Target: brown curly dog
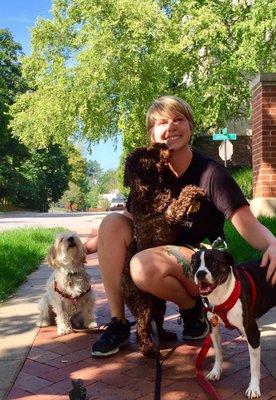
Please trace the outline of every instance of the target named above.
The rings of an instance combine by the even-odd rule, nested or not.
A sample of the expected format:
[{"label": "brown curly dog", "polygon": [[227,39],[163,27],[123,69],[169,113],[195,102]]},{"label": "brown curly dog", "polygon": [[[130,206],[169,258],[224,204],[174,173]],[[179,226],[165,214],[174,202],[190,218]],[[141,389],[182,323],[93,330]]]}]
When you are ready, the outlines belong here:
[{"label": "brown curly dog", "polygon": [[170,152],[165,144],[156,143],[150,148],[138,148],[128,155],[125,165],[124,185],[130,188],[130,196],[131,200],[130,211],[133,217],[134,233],[134,238],[128,250],[125,262],[122,278],[122,284],[124,299],[126,304],[135,318],[137,326],[136,334],[139,347],[145,357],[155,357],[155,349],[151,337],[151,320],[155,320],[161,340],[167,340],[172,338],[172,332],[166,331],[163,327],[163,323],[166,307],[165,301],[141,290],[135,286],[131,278],[129,264],[131,259],[134,254],[145,249],[174,243],[177,232],[177,228],[190,211],[197,207],[200,200],[204,195],[204,190],[192,185],[184,187],[177,198],[174,197],[176,177],[169,165]]}]

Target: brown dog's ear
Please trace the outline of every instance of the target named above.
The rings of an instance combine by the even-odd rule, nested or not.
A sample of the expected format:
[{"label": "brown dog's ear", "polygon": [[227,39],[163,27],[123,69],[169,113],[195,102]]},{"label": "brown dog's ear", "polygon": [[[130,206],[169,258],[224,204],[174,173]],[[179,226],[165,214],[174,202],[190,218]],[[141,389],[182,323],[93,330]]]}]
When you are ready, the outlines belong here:
[{"label": "brown dog's ear", "polygon": [[47,260],[48,264],[54,268],[58,267],[57,266],[56,261],[56,250],[54,246],[55,245],[52,245],[49,250],[46,260]]}]

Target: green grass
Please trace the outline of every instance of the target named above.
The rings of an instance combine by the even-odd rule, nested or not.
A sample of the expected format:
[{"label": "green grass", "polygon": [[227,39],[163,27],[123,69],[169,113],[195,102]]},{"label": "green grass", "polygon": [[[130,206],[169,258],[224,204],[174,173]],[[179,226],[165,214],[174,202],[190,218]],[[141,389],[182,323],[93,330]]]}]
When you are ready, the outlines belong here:
[{"label": "green grass", "polygon": [[242,167],[237,169],[233,169],[230,172],[233,177],[236,181],[242,190],[244,194],[247,199],[252,199],[253,191],[253,177],[252,168],[250,167]]},{"label": "green grass", "polygon": [[[236,262],[241,262],[246,260],[250,260],[261,257],[261,253],[249,246],[246,242],[238,233],[235,229],[230,222],[226,221],[225,226],[225,232],[229,250],[232,255],[233,255]],[[276,217],[259,217],[259,221],[264,225],[276,236]]]},{"label": "green grass", "polygon": [[4,300],[15,291],[16,288],[25,281],[27,276],[34,270],[35,270],[46,255],[49,247],[57,233],[65,230],[62,228],[53,228],[49,229],[39,228],[27,228],[25,229],[18,229],[5,231],[1,232],[0,239],[0,301]]}]

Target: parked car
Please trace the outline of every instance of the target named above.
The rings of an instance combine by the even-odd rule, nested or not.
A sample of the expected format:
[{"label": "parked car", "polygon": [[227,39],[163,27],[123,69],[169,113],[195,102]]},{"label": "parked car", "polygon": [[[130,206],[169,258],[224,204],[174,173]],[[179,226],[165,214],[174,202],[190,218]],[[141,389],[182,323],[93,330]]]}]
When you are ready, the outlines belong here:
[{"label": "parked car", "polygon": [[110,211],[119,210],[123,210],[125,207],[125,199],[121,198],[112,198],[112,200],[111,200],[109,209]]}]

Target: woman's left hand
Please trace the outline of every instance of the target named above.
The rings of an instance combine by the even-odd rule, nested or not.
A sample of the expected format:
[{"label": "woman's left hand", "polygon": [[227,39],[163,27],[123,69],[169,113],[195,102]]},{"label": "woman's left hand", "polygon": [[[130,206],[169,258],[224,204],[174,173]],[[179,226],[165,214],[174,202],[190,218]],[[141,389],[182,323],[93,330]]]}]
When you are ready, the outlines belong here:
[{"label": "woman's left hand", "polygon": [[276,244],[271,244],[264,253],[262,258],[261,267],[267,267],[267,272],[266,277],[268,282],[270,280],[272,285],[276,285]]}]

